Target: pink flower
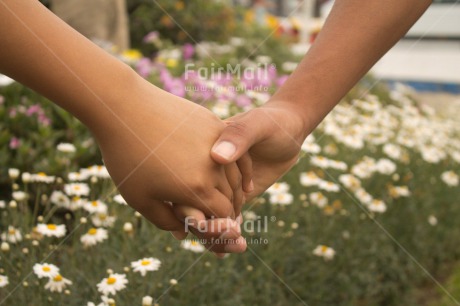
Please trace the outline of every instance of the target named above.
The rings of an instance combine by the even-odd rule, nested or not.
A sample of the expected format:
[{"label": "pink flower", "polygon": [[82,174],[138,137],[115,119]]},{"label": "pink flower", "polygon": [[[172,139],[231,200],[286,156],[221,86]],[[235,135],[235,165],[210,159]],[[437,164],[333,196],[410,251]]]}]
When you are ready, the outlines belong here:
[{"label": "pink flower", "polygon": [[283,75],[279,77],[276,82],[277,86],[279,87],[283,85],[289,77],[289,75]]},{"label": "pink flower", "polygon": [[137,62],[136,69],[139,75],[140,75],[144,78],[146,78],[151,74],[152,68],[152,63],[150,59],[144,57]]},{"label": "pink flower", "polygon": [[186,60],[188,60],[192,58],[195,52],[195,47],[191,44],[190,43],[186,43],[183,47],[183,58]]},{"label": "pink flower", "polygon": [[248,106],[251,105],[252,101],[251,100],[248,96],[244,95],[238,95],[236,98],[235,102],[237,106],[242,107]]},{"label": "pink flower", "polygon": [[143,38],[143,42],[146,43],[152,43],[158,40],[159,38],[159,33],[157,31],[153,31],[149,33]]},{"label": "pink flower", "polygon": [[12,149],[17,149],[20,145],[20,140],[17,138],[13,136],[10,140],[9,147]]},{"label": "pink flower", "polygon": [[41,107],[37,104],[35,105],[33,105],[29,107],[26,111],[26,115],[30,117],[31,116],[36,113],[41,113],[42,111]]}]

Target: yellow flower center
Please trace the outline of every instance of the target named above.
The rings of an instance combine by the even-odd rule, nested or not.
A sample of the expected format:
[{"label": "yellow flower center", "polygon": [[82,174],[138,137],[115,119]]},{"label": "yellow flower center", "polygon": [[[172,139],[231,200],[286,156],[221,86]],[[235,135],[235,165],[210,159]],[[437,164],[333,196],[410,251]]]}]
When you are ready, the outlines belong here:
[{"label": "yellow flower center", "polygon": [[50,272],[51,270],[49,266],[45,266],[41,269],[45,272]]},{"label": "yellow flower center", "polygon": [[97,229],[95,228],[91,228],[88,232],[88,234],[93,235],[95,235],[97,233]]},{"label": "yellow flower center", "polygon": [[326,246],[321,246],[321,252],[324,253],[328,250],[328,247]]},{"label": "yellow flower center", "polygon": [[62,277],[59,273],[58,275],[57,275],[52,279],[56,282],[58,282],[62,281],[63,278]]},{"label": "yellow flower center", "polygon": [[198,244],[199,243],[194,240],[192,240],[191,243],[192,246],[197,246]]},{"label": "yellow flower center", "polygon": [[37,173],[37,175],[41,177],[46,177],[46,173],[42,172]]},{"label": "yellow flower center", "polygon": [[115,283],[116,283],[116,278],[114,277],[109,277],[107,280],[107,284],[111,285]]},{"label": "yellow flower center", "polygon": [[76,196],[72,198],[72,202],[73,200],[75,202],[80,200],[80,197]]},{"label": "yellow flower center", "polygon": [[97,168],[100,172],[103,168],[103,166],[99,166],[101,165],[97,166]]},{"label": "yellow flower center", "polygon": [[142,266],[146,266],[150,264],[151,262],[148,260],[143,260],[141,263]]},{"label": "yellow flower center", "polygon": [[82,188],[78,185],[76,185],[75,187],[74,185],[74,190],[79,190]]},{"label": "yellow flower center", "polygon": [[99,217],[99,219],[103,221],[107,219],[107,215],[103,214],[100,214]]},{"label": "yellow flower center", "polygon": [[97,201],[93,201],[92,200],[91,205],[95,207],[99,205],[98,204]]},{"label": "yellow flower center", "polygon": [[16,230],[14,229],[9,229],[8,232],[10,235],[14,235],[16,232]]},{"label": "yellow flower center", "polygon": [[54,224],[47,224],[47,228],[50,230],[56,230],[57,228],[58,227]]}]

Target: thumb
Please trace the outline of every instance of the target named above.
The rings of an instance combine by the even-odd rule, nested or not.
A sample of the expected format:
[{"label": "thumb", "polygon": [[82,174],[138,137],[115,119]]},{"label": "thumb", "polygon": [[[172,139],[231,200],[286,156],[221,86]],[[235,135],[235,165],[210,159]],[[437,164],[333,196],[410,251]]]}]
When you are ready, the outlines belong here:
[{"label": "thumb", "polygon": [[248,112],[248,113],[235,117],[231,118],[225,122],[226,126],[219,138],[215,143],[211,151],[211,155],[215,162],[222,164],[228,164],[236,161],[242,157],[253,145],[263,140],[265,134],[264,131],[264,120],[261,120],[260,116],[253,116],[254,112]]}]

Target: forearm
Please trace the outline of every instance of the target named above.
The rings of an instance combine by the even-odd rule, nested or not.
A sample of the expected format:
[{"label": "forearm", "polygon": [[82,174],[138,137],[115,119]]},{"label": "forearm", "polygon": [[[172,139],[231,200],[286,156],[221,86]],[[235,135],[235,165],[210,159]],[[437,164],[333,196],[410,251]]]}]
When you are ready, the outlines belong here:
[{"label": "forearm", "polygon": [[296,70],[274,96],[272,101],[286,101],[303,114],[305,125],[305,133],[310,133],[322,120],[327,114],[354,85],[408,30],[424,12],[430,4],[431,0],[373,0],[369,1],[355,0],[337,0],[320,34]]},{"label": "forearm", "polygon": [[92,129],[99,129],[101,122],[114,122],[118,113],[123,113],[129,101],[129,92],[124,88],[131,88],[140,81],[132,69],[95,45],[74,30],[58,18],[37,1],[31,0],[1,0],[0,5],[0,72],[5,74],[30,87],[72,113]]}]

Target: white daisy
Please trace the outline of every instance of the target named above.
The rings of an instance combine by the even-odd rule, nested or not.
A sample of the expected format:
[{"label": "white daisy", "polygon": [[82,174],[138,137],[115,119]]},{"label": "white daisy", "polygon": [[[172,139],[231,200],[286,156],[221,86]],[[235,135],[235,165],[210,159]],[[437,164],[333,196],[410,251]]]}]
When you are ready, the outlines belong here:
[{"label": "white daisy", "polygon": [[321,208],[325,207],[328,203],[328,198],[324,196],[321,192],[314,192],[309,195],[310,200],[312,203],[320,208]]},{"label": "white daisy", "polygon": [[293,200],[293,195],[287,192],[282,193],[273,194],[270,196],[270,200],[271,204],[288,205],[292,204]]},{"label": "white daisy", "polygon": [[230,111],[228,103],[217,103],[212,107],[211,111],[220,118],[224,118],[229,117],[230,113]]},{"label": "white daisy", "polygon": [[383,213],[387,210],[387,206],[386,205],[383,201],[374,199],[371,202],[368,206],[369,211],[379,213]]},{"label": "white daisy", "polygon": [[319,184],[322,180],[312,171],[308,171],[310,172],[304,172],[300,174],[300,181],[301,185],[307,187],[311,186],[315,186]]},{"label": "white daisy", "polygon": [[8,170],[8,174],[10,178],[10,179],[14,180],[18,178],[20,173],[19,169],[13,168],[9,168]]},{"label": "white daisy", "polygon": [[142,300],[142,306],[152,306],[153,304],[153,298],[150,296],[144,296]]},{"label": "white daisy", "polygon": [[90,213],[93,213],[106,214],[108,209],[107,204],[104,203],[104,202],[97,200],[95,201],[87,201],[83,206],[84,209]]},{"label": "white daisy", "polygon": [[18,201],[23,201],[27,199],[28,198],[28,194],[26,192],[20,191],[16,191],[12,192],[12,198],[17,201],[20,202]]},{"label": "white daisy", "polygon": [[185,250],[189,250],[196,253],[200,253],[205,251],[206,249],[204,246],[197,241],[196,240],[192,240],[186,239],[188,240],[183,240],[181,243],[181,247],[185,249]]},{"label": "white daisy", "polygon": [[49,290],[51,292],[57,292],[61,293],[66,287],[67,285],[71,285],[72,283],[71,281],[63,277],[59,274],[55,275],[57,276],[51,277],[50,277],[48,282],[45,286],[45,289]]},{"label": "white daisy", "polygon": [[44,236],[53,237],[61,237],[65,236],[66,232],[66,230],[65,225],[48,224],[44,224],[40,223],[41,224],[37,224],[36,231]]},{"label": "white daisy", "polygon": [[434,215],[430,215],[428,218],[428,223],[433,226],[436,226],[438,224],[438,220],[437,219]]},{"label": "white daisy", "polygon": [[312,156],[310,159],[311,164],[320,168],[327,168],[330,166],[330,162],[328,158],[321,156]]},{"label": "white daisy", "polygon": [[361,187],[361,181],[357,178],[354,176],[350,174],[344,174],[339,176],[339,181],[347,188],[353,191]]},{"label": "white daisy", "polygon": [[125,199],[123,198],[121,194],[117,194],[119,195],[115,195],[113,198],[114,201],[121,205],[127,205],[127,203]]},{"label": "white daisy", "polygon": [[388,189],[390,190],[390,195],[395,198],[404,197],[408,197],[412,194],[407,186],[392,186]]},{"label": "white daisy", "polygon": [[348,169],[348,165],[344,162],[335,160],[330,160],[329,163],[330,168],[332,168],[338,170],[344,171]]},{"label": "white daisy", "polygon": [[10,242],[10,243],[14,244],[18,242],[22,241],[22,235],[19,229],[16,229],[16,228],[12,226],[8,226],[8,228],[7,232],[2,233],[1,238],[4,241]]},{"label": "white daisy", "polygon": [[334,257],[336,253],[335,250],[327,246],[323,245],[319,245],[314,249],[313,254],[317,256],[325,258],[323,259],[325,260],[332,260]]},{"label": "white daisy", "polygon": [[149,258],[144,258],[137,261],[131,262],[131,268],[132,266],[134,272],[138,272],[143,276],[145,276],[148,271],[156,271],[160,268],[161,264],[160,260],[151,257]]},{"label": "white daisy", "polygon": [[388,175],[389,175],[395,172],[397,167],[396,167],[395,163],[388,159],[379,159],[375,167],[377,171],[383,174]]},{"label": "white daisy", "polygon": [[6,206],[6,202],[4,200],[0,200],[0,208],[5,208]]},{"label": "white daisy", "polygon": [[244,221],[245,220],[256,220],[258,217],[256,213],[252,211],[248,210],[242,213]]},{"label": "white daisy", "polygon": [[53,191],[53,192],[50,197],[50,199],[51,203],[52,203],[59,207],[68,208],[70,207],[70,199],[61,191]]},{"label": "white daisy", "polygon": [[91,219],[93,223],[96,227],[112,227],[116,219],[116,217],[107,215],[108,214],[103,213],[99,213],[92,216]]},{"label": "white daisy", "polygon": [[81,237],[80,240],[85,247],[93,246],[94,245],[107,239],[108,237],[108,232],[106,229],[102,228],[92,228],[88,230],[88,232]]},{"label": "white daisy", "polygon": [[73,196],[70,201],[70,209],[74,211],[79,209],[83,207],[87,202],[87,200],[82,198],[78,196]]},{"label": "white daisy", "polygon": [[307,141],[303,143],[301,147],[301,150],[307,153],[313,154],[317,154],[321,152],[321,148],[318,144],[309,142],[308,143]]},{"label": "white daisy", "polygon": [[357,199],[362,203],[365,204],[369,204],[371,203],[373,199],[372,195],[370,195],[367,191],[362,188],[358,188],[355,192],[354,194]]},{"label": "white daisy", "polygon": [[59,273],[59,268],[56,266],[52,264],[46,264],[48,263],[40,264],[38,263],[33,266],[33,270],[36,275],[40,278],[46,277],[47,278],[52,278],[58,275]]},{"label": "white daisy", "polygon": [[110,178],[110,175],[105,166],[101,165],[94,165],[87,168],[80,169],[80,173],[81,173],[88,176],[88,177],[95,176],[95,177],[107,179]]},{"label": "white daisy", "polygon": [[68,179],[71,181],[84,181],[88,179],[88,175],[80,172],[70,172],[68,175]]},{"label": "white daisy", "polygon": [[396,145],[390,143],[383,145],[383,152],[388,156],[393,159],[398,160],[400,159],[402,155],[402,151],[400,147]]},{"label": "white daisy", "polygon": [[40,173],[30,175],[30,181],[33,182],[50,184],[54,182],[55,178],[55,176],[48,176],[46,173],[42,172],[38,172]]},{"label": "white daisy", "polygon": [[326,181],[321,181],[319,184],[319,188],[326,191],[333,192],[339,192],[340,190],[340,186],[332,182]]},{"label": "white daisy", "polygon": [[0,275],[0,288],[7,286],[9,283],[8,277],[4,275]]},{"label": "white daisy", "polygon": [[67,184],[64,186],[64,190],[67,195],[72,196],[87,196],[89,195],[90,189],[88,185],[84,183],[70,183],[72,184]]},{"label": "white daisy", "polygon": [[59,143],[57,146],[57,150],[62,152],[65,153],[72,153],[76,152],[76,148],[73,144],[69,143]]},{"label": "white daisy", "polygon": [[288,192],[290,188],[289,184],[288,184],[284,182],[275,183],[267,189],[266,193],[273,194],[284,193]]},{"label": "white daisy", "polygon": [[119,291],[123,290],[128,282],[128,281],[125,274],[120,274],[114,273],[116,274],[111,274],[108,278],[104,278],[101,282],[97,284],[98,290],[100,292],[105,296],[107,296],[110,294],[114,295]]},{"label": "white daisy", "polygon": [[452,171],[446,171],[441,174],[441,178],[448,186],[452,186],[452,187],[460,185],[459,184],[459,176],[455,173]]}]

